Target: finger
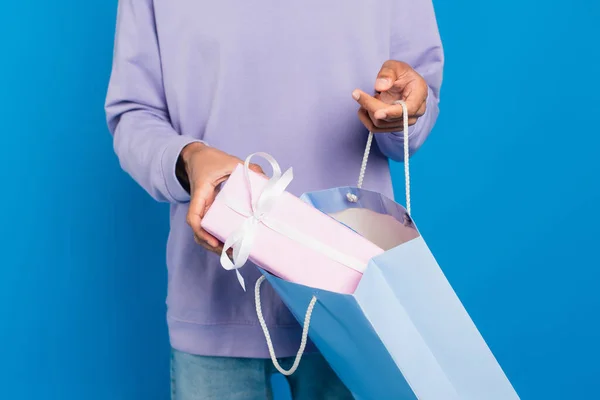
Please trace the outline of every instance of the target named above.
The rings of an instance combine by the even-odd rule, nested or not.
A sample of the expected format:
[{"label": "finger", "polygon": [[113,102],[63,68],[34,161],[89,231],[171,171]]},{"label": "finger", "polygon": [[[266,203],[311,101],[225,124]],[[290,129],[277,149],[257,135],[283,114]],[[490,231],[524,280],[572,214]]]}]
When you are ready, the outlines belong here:
[{"label": "finger", "polygon": [[384,64],[378,74],[375,85],[375,90],[379,92],[383,92],[388,90],[392,87],[394,83],[398,78],[398,76],[395,70],[389,66],[389,64],[384,63]]},{"label": "finger", "polygon": [[[388,121],[392,121],[402,119],[404,116],[404,112],[403,108],[401,104],[394,104],[392,105],[386,105],[385,108],[374,111],[373,114],[375,118]],[[411,118],[418,118],[424,115],[426,108],[426,98],[422,99],[413,101],[411,105],[408,99],[405,102],[407,110],[408,116]]]},{"label": "finger", "polygon": [[[428,87],[426,82],[416,74],[414,74],[409,77],[402,78],[394,83],[394,89],[390,93],[393,91],[398,93],[400,97],[406,104],[409,116],[414,116],[419,117],[423,115],[425,111],[428,94]],[[402,113],[402,108],[395,105],[391,105],[389,110],[384,110],[381,114],[385,113],[387,118],[400,118]]]},{"label": "finger", "polygon": [[[223,251],[223,244],[221,243],[216,247],[212,247],[202,240],[195,237],[196,242],[202,247],[209,251],[220,255]],[[231,248],[226,251],[226,254],[230,257],[228,258],[233,258],[233,249]]]},{"label": "finger", "polygon": [[212,246],[207,243],[203,238],[198,236],[199,235],[194,234],[194,239],[197,244],[211,251],[222,251],[223,247],[223,244],[219,242],[218,241],[217,246]]},{"label": "finger", "polygon": [[421,117],[425,114],[427,107],[427,101],[424,101],[422,105],[419,109],[416,114],[417,117]]},{"label": "finger", "polygon": [[404,78],[412,72],[413,70],[409,64],[395,60],[387,60],[382,66],[377,78],[375,87],[376,91],[383,92],[391,89],[394,85],[396,81]]},{"label": "finger", "polygon": [[[374,133],[379,133],[398,132],[403,131],[403,121],[399,120],[392,122],[388,122],[386,121],[373,119],[372,115],[370,115],[365,109],[360,109],[358,113],[359,118],[364,125],[370,131]],[[413,125],[417,122],[418,118],[414,117],[415,118],[409,118],[408,122],[409,126]]]},{"label": "finger", "polygon": [[194,240],[197,244],[202,246],[206,248],[210,247],[204,239],[196,234],[195,232],[193,235]]},{"label": "finger", "polygon": [[[400,119],[396,119],[392,121],[385,120],[381,120],[374,118],[372,114],[369,113],[369,116],[375,127],[380,129],[384,129],[389,132],[394,132],[403,130],[404,123],[402,118]],[[408,124],[409,126],[413,125],[417,122],[418,118],[416,117],[408,117]]]},{"label": "finger", "polygon": [[209,251],[219,254],[221,254],[223,249],[223,244],[219,243],[216,247],[214,247],[210,245],[205,241],[198,237],[198,236],[194,235],[194,238],[197,244]]},{"label": "finger", "polygon": [[358,89],[356,89],[352,94],[353,98],[359,103],[361,107],[371,112],[374,112],[380,109],[384,109],[390,106],[389,105],[378,99]]},{"label": "finger", "polygon": [[379,133],[390,132],[383,129],[378,128],[375,126],[368,113],[369,112],[362,108],[358,111],[358,116],[360,120],[363,124],[370,132],[375,133]]},{"label": "finger", "polygon": [[199,232],[195,233],[199,238],[200,239],[205,242],[209,245],[213,247],[218,246],[220,242],[220,241],[208,232],[202,228],[201,228]]},{"label": "finger", "polygon": [[249,168],[253,171],[260,174],[265,175],[266,175],[261,167],[257,164],[250,164]]},{"label": "finger", "polygon": [[193,185],[194,189],[193,189],[186,220],[189,225],[197,236],[205,240],[210,246],[215,247],[218,245],[218,240],[202,229],[201,222],[204,215],[214,200],[216,193],[215,187],[211,184],[201,184],[199,185]]}]

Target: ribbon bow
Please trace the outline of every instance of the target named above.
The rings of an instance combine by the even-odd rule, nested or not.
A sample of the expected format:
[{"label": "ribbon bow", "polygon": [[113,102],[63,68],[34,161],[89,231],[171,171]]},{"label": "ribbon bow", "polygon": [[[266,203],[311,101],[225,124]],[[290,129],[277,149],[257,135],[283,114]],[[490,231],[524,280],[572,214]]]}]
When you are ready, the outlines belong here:
[{"label": "ribbon bow", "polygon": [[[247,261],[250,255],[250,251],[255,238],[258,226],[262,223],[268,226],[267,215],[272,209],[276,200],[286,189],[293,178],[293,171],[291,168],[282,173],[280,166],[272,156],[266,153],[258,152],[260,153],[254,153],[247,157],[244,164],[245,181],[250,199],[251,208],[250,213],[231,201],[227,201],[229,207],[240,214],[247,217],[242,226],[226,239],[221,256],[221,265],[227,270],[235,269],[238,280],[243,289],[245,290],[245,285],[244,280],[239,270]],[[250,161],[254,156],[259,156],[267,160],[271,165],[273,173],[260,195],[253,200],[250,176]],[[231,247],[233,250],[233,261],[228,257],[227,252]]]},{"label": "ribbon bow", "polygon": [[[221,264],[225,270],[235,270],[239,283],[246,291],[244,279],[238,270],[247,262],[256,235],[258,226],[262,225],[303,245],[308,248],[321,253],[333,260],[341,264],[360,272],[364,271],[365,263],[358,260],[322,243],[315,239],[280,221],[271,220],[268,215],[293,178],[293,172],[291,168],[282,173],[280,166],[272,156],[266,153],[259,152],[248,156],[244,165],[245,181],[250,199],[251,209],[242,206],[233,199],[227,199],[226,203],[229,208],[246,218],[243,224],[226,239],[221,255]],[[269,162],[274,172],[259,196],[253,199],[250,175],[250,160],[256,156],[260,156]],[[228,249],[233,249],[233,256],[231,260],[227,253]]]}]

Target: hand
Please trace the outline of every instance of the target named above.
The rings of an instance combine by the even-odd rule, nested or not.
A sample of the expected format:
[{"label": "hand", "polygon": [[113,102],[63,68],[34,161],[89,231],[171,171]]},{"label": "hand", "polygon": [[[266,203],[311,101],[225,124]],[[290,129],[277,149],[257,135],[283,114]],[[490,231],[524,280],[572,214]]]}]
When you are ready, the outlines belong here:
[{"label": "hand", "polygon": [[361,121],[369,131],[376,133],[395,132],[403,130],[403,111],[401,105],[392,103],[399,100],[404,100],[406,104],[408,113],[408,124],[413,126],[426,110],[426,102],[428,91],[428,86],[424,78],[407,64],[403,62],[390,60],[384,63],[377,77],[375,87],[376,95],[372,96],[358,89],[352,93],[353,97],[361,106],[358,112],[359,117]]},{"label": "hand", "polygon": [[[224,245],[217,239],[201,228],[201,221],[205,214],[212,204],[218,192],[217,187],[227,179],[238,165],[243,163],[240,159],[214,148],[207,146],[202,143],[191,143],[182,150],[181,155],[189,181],[191,198],[187,215],[187,222],[194,232],[195,241],[200,245],[210,251],[220,254]],[[261,167],[251,163],[250,167],[254,172],[263,173]]]}]

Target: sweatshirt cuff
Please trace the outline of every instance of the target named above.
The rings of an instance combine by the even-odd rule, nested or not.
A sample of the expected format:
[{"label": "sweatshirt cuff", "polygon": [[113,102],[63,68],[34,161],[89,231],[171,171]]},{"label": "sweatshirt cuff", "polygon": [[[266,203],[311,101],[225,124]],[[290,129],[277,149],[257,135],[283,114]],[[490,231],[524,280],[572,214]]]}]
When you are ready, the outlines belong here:
[{"label": "sweatshirt cuff", "polygon": [[183,188],[176,175],[176,164],[182,149],[189,144],[202,141],[187,136],[177,135],[170,140],[163,152],[161,160],[161,172],[164,179],[165,188],[167,193],[170,198],[169,201],[173,203],[182,203],[189,202],[190,198],[190,194]]}]

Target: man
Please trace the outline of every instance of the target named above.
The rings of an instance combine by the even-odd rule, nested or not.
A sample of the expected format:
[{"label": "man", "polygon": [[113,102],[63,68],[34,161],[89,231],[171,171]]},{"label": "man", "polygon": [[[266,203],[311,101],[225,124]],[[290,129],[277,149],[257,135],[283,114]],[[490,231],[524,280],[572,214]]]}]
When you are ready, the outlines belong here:
[{"label": "man", "polygon": [[[254,151],[270,152],[285,167],[294,166],[296,176],[289,189],[293,194],[355,183],[369,129],[375,133],[377,145],[370,161],[364,187],[392,196],[388,159],[403,159],[402,108],[393,102],[402,99],[408,104],[411,152],[424,142],[437,118],[443,55],[431,0],[320,0],[290,1],[119,0],[113,68],[106,103],[107,119],[121,165],[154,199],[171,203],[171,228],[167,246],[168,286],[168,324],[173,351],[172,374],[173,400],[224,399],[270,399],[269,376],[273,372],[264,338],[255,313],[252,291],[242,292],[235,275],[219,266],[220,243],[200,228],[201,218],[214,200],[215,190],[241,160]],[[297,370],[289,379],[294,400],[349,399],[351,395],[312,346]],[[263,309],[276,351],[284,366],[297,351],[302,330],[271,288],[263,289]],[[245,266],[245,281],[254,282],[260,274],[254,267]]]}]

